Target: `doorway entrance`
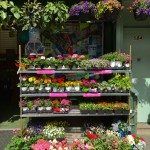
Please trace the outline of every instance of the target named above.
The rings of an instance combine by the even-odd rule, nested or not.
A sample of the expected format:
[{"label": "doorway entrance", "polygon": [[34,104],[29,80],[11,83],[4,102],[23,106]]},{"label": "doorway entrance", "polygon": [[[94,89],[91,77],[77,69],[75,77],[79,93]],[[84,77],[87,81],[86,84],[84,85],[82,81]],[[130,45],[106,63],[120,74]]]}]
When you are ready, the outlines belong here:
[{"label": "doorway entrance", "polygon": [[129,46],[131,43],[132,47],[132,74],[134,86],[138,93],[138,102],[137,117],[137,121],[140,122],[147,122],[149,118],[150,114],[150,28],[137,28],[133,27],[135,28],[124,28],[124,34],[123,38],[124,42],[124,48],[125,50],[129,50]]}]

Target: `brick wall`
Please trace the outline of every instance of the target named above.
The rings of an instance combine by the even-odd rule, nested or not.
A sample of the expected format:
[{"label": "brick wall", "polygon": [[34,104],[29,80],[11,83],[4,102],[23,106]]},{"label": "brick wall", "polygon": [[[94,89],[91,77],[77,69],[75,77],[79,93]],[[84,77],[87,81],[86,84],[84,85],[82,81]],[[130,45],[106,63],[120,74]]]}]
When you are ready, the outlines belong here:
[{"label": "brick wall", "polygon": [[2,54],[6,53],[6,50],[12,50],[13,48],[13,50],[17,51],[17,33],[15,33],[11,34],[9,30],[1,30],[0,33],[0,54]]}]

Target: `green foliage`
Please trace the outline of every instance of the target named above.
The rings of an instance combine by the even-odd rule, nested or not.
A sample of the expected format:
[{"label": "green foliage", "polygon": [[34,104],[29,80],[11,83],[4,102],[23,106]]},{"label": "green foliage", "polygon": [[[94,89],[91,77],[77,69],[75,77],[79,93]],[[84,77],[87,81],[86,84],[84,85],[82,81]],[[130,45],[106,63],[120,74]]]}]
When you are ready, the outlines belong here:
[{"label": "green foliage", "polygon": [[12,1],[8,1],[7,0],[3,1],[0,1],[0,29],[3,25],[5,27],[9,27],[9,28],[13,26],[16,26],[17,21],[20,17],[21,16],[21,12],[19,8],[17,6],[16,7]]},{"label": "green foliage", "polygon": [[27,30],[31,28],[32,27],[37,27],[37,28],[41,27],[42,19],[43,12],[43,8],[41,4],[42,3],[38,3],[36,2],[38,1],[34,0],[34,2],[25,2],[23,6],[22,5],[21,14],[21,18],[19,19],[19,23],[22,27],[22,30]]},{"label": "green foliage", "polygon": [[31,145],[37,141],[39,139],[43,138],[43,136],[41,135],[37,135],[33,137],[29,137],[31,138],[24,140],[26,139],[20,136],[15,136],[11,139],[10,143],[6,146],[5,150],[30,150]]}]

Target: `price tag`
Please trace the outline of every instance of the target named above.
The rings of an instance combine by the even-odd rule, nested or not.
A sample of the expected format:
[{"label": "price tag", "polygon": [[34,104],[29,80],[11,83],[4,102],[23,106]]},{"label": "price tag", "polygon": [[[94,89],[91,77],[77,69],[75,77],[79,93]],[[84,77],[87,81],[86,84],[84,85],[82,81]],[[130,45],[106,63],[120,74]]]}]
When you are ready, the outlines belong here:
[{"label": "price tag", "polygon": [[100,97],[101,95],[101,93],[85,93],[84,92],[83,97]]},{"label": "price tag", "polygon": [[67,97],[69,95],[66,93],[51,93],[50,92],[49,97]]},{"label": "price tag", "polygon": [[55,74],[55,70],[37,70],[37,72],[35,73],[40,74]]},{"label": "price tag", "polygon": [[112,70],[101,70],[99,71],[94,71],[94,74],[98,75],[101,74],[99,75],[108,74],[112,74]]}]

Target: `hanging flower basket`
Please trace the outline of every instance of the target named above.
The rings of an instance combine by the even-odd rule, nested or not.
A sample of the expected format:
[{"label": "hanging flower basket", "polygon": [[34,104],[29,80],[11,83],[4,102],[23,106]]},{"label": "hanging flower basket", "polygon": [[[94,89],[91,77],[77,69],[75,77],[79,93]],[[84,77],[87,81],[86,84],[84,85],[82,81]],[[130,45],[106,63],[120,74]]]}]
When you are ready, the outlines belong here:
[{"label": "hanging flower basket", "polygon": [[91,2],[89,2],[86,0],[84,1],[82,1],[77,4],[73,5],[70,9],[69,12],[70,16],[70,20],[77,20],[83,22],[90,21],[95,19],[95,13],[97,12],[96,5]]},{"label": "hanging flower basket", "polygon": [[136,9],[134,10],[133,11],[135,20],[139,21],[143,21],[147,19],[148,17],[148,15],[143,13],[138,14]]}]

